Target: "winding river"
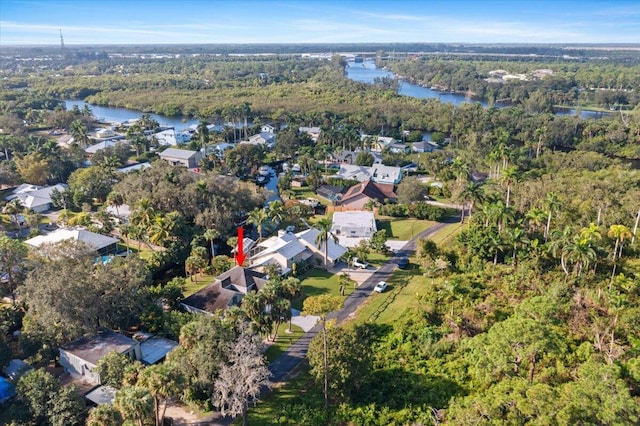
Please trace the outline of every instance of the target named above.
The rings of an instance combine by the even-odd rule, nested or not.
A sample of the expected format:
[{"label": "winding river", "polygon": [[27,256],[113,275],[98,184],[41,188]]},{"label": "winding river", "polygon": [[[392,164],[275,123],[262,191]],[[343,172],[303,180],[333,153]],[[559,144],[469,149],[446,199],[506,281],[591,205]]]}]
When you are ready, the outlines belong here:
[{"label": "winding river", "polygon": [[[464,94],[456,93],[446,93],[410,83],[400,79],[398,93],[405,96],[423,99],[437,99],[445,103],[453,104],[458,106],[464,103],[471,103],[478,102],[484,107],[488,107],[487,101],[472,99]],[[367,61],[360,63],[349,62],[345,70],[346,76],[355,81],[372,84],[375,78],[381,78],[385,77],[396,78],[395,74],[389,71],[377,68],[374,62]],[[129,109],[89,105],[95,117],[105,122],[122,122],[140,118],[142,112]],[[173,127],[177,130],[182,130],[198,124],[199,120],[186,117],[171,117],[155,114],[149,114],[163,126]],[[601,118],[609,113],[583,110],[580,114],[582,118]],[[76,105],[81,109],[88,104],[80,100],[66,100],[66,109],[71,109]],[[577,110],[571,109],[557,111],[555,115],[575,115]],[[495,104],[500,108],[506,105]]]}]

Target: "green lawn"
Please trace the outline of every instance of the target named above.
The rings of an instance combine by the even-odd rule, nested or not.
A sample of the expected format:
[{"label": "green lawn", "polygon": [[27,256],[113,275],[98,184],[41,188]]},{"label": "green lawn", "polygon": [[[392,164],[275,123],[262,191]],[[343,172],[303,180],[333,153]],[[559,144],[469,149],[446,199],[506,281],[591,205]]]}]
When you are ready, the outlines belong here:
[{"label": "green lawn", "polygon": [[198,273],[197,280],[192,280],[192,277],[186,278],[185,281],[186,285],[183,293],[185,298],[195,293],[206,286],[212,282],[215,277],[214,275],[210,275],[204,274],[201,277]]},{"label": "green lawn", "polygon": [[425,220],[421,220],[410,218],[397,218],[386,216],[379,216],[377,219],[377,224],[378,230],[386,230],[388,239],[395,239],[403,241],[411,239],[422,231],[434,225],[436,222]]},{"label": "green lawn", "polygon": [[431,237],[432,240],[439,245],[444,244],[448,244],[452,242],[457,234],[463,229],[465,225],[458,223],[454,223],[449,225],[448,225],[437,233]]},{"label": "green lawn", "polygon": [[358,309],[355,320],[357,323],[374,322],[380,324],[391,324],[403,315],[405,311],[419,307],[420,302],[416,296],[425,290],[425,281],[427,278],[423,276],[418,266],[412,262],[410,268],[406,270],[401,270],[397,269],[387,281],[389,286],[385,292],[379,294],[374,292],[369,296],[367,301]]},{"label": "green lawn", "polygon": [[[336,296],[340,296],[339,274],[332,274],[322,269],[314,268],[309,271],[305,274],[299,277],[301,279],[303,299],[292,302],[295,309],[301,310],[302,308],[304,298],[311,296],[315,296],[324,294],[328,294]],[[349,296],[353,291],[353,286],[347,286],[345,290],[345,298]]]},{"label": "green lawn", "polygon": [[286,332],[289,328],[289,321],[280,325],[278,329],[278,336],[275,342],[269,344],[269,346],[265,352],[266,359],[269,363],[273,361],[282,353],[294,342],[304,335],[304,331],[299,327],[293,324],[292,325],[292,332]]}]

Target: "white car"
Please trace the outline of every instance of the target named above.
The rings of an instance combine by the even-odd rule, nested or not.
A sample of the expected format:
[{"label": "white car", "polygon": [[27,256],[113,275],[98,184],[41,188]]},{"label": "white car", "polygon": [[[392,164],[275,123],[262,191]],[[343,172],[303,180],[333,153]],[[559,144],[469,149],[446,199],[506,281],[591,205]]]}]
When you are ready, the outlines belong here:
[{"label": "white car", "polygon": [[361,261],[356,257],[354,257],[352,261],[352,265],[354,268],[358,268],[365,269],[367,268],[369,264],[365,261]]},{"label": "white car", "polygon": [[383,291],[387,288],[387,284],[385,281],[381,281],[375,286],[374,291],[380,293],[385,292]]}]

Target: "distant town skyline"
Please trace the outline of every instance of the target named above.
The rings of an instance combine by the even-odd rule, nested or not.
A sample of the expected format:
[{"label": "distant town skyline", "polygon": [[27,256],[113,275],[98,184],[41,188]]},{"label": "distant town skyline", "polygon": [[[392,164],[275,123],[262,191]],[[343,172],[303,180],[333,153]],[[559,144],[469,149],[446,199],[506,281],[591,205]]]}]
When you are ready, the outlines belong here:
[{"label": "distant town skyline", "polygon": [[273,1],[189,0],[179,1],[157,0],[0,0],[0,45],[59,45],[61,29],[66,45],[123,44],[316,43],[538,43],[640,43],[640,2],[636,0],[601,1],[589,0],[576,1],[524,0],[502,1],[459,0],[339,1]]}]

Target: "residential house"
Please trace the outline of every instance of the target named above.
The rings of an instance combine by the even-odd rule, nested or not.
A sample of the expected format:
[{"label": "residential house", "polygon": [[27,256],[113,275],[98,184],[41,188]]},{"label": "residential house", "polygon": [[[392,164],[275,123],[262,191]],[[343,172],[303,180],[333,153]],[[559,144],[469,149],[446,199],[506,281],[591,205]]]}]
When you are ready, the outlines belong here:
[{"label": "residential house", "polygon": [[[301,243],[311,252],[318,263],[324,262],[325,244],[318,245],[316,241],[321,231],[316,228],[309,228],[309,229],[296,233],[295,235],[300,243]],[[327,267],[333,267],[346,252],[347,248],[336,242],[329,236],[327,250]]]},{"label": "residential house", "polygon": [[107,148],[111,148],[115,147],[118,143],[116,141],[112,140],[105,140],[103,141],[102,141],[87,147],[84,151],[90,157],[92,156],[99,151]]},{"label": "residential house", "polygon": [[83,228],[76,228],[74,229],[58,229],[48,234],[36,236],[25,241],[26,244],[36,249],[46,245],[54,244],[69,240],[81,242],[87,245],[96,251],[101,256],[113,255],[117,253],[117,244],[119,240],[112,237],[91,232]]},{"label": "residential house", "polygon": [[391,184],[395,185],[399,184],[403,176],[403,171],[400,167],[386,166],[380,163],[375,163],[370,167],[346,164],[342,164],[335,176],[336,177],[348,180],[355,180],[362,182],[369,180],[379,183]]},{"label": "residential house", "polygon": [[394,202],[398,199],[392,184],[381,184],[370,180],[368,180],[350,187],[342,197],[338,204],[343,207],[355,210],[362,210],[371,200],[382,204],[388,201]]},{"label": "residential house", "polygon": [[318,139],[321,133],[321,131],[320,127],[299,127],[299,133],[305,133],[310,136],[310,138],[314,141],[312,142],[317,142]]},{"label": "residential house", "polygon": [[390,137],[380,136],[374,136],[363,134],[361,136],[361,140],[369,143],[369,150],[373,152],[377,152],[379,153],[392,144],[398,142],[394,138]]},{"label": "residential house", "polygon": [[269,133],[274,134],[276,129],[273,125],[269,124],[265,124],[261,126],[261,133]]},{"label": "residential house", "polygon": [[396,185],[400,183],[403,176],[403,172],[402,168],[398,167],[390,166],[386,166],[380,163],[374,163],[370,169],[370,175],[372,180],[377,183],[390,184]]},{"label": "residential house", "polygon": [[127,174],[131,172],[144,170],[151,167],[151,164],[148,162],[142,162],[144,163],[139,163],[124,167],[115,170],[118,172]]},{"label": "residential house", "polygon": [[402,154],[409,153],[410,149],[409,146],[403,143],[392,143],[387,146],[390,152],[397,154]]},{"label": "residential house", "polygon": [[332,225],[331,230],[339,239],[341,245],[348,247],[356,246],[361,240],[370,238],[377,230],[374,213],[370,211],[350,211],[346,212],[335,212],[332,219]]},{"label": "residential house", "polygon": [[346,187],[338,186],[326,185],[322,185],[317,189],[316,194],[321,197],[325,198],[335,204],[337,204],[342,198],[347,189]]},{"label": "residential house", "polygon": [[100,128],[95,131],[95,135],[97,139],[105,139],[112,138],[119,135],[112,129],[108,128]]},{"label": "residential house", "polygon": [[202,158],[202,153],[199,151],[184,150],[175,148],[168,148],[158,154],[160,158],[166,161],[175,166],[184,166],[188,168],[197,168]]},{"label": "residential house", "polygon": [[440,149],[439,145],[437,143],[429,141],[420,141],[422,142],[417,142],[412,144],[412,150],[413,152],[422,153],[427,153],[435,151]]},{"label": "residential house", "polygon": [[142,360],[142,354],[139,342],[121,334],[108,330],[101,330],[95,335],[78,339],[59,349],[59,362],[66,372],[77,377],[82,377],[90,383],[97,385],[101,384],[101,378],[99,373],[96,368],[100,360],[109,353],[114,351],[135,360]]},{"label": "residential house", "polygon": [[51,196],[54,190],[62,192],[68,189],[68,185],[60,183],[49,187],[44,187],[28,184],[22,184],[12,191],[11,195],[5,198],[8,202],[14,199],[19,199],[21,204],[26,208],[32,210],[37,213],[43,213],[53,208],[53,204]]},{"label": "residential house", "polygon": [[250,136],[248,141],[243,141],[239,143],[248,143],[256,145],[259,144],[265,145],[266,147],[270,149],[274,147],[276,142],[276,135],[272,133],[263,132]]},{"label": "residential house", "polygon": [[212,314],[219,310],[224,310],[232,306],[239,306],[244,295],[251,291],[258,291],[263,288],[267,281],[264,274],[260,272],[240,266],[236,266],[228,271],[215,277],[214,281],[199,291],[184,299],[181,304],[187,312],[198,313]]},{"label": "residential house", "polygon": [[148,139],[155,139],[160,146],[170,146],[183,145],[189,142],[191,138],[191,134],[187,132],[176,132],[174,128],[170,128],[160,131],[149,136]]},{"label": "residential house", "polygon": [[261,242],[252,250],[252,254],[249,260],[252,268],[263,270],[266,265],[275,265],[279,267],[282,275],[287,275],[292,271],[294,263],[299,263],[303,261],[307,261],[314,255],[298,239],[293,233],[280,230],[276,236],[273,236]]},{"label": "residential house", "polygon": [[134,334],[133,338],[140,343],[141,356],[140,361],[146,365],[153,365],[165,359],[166,355],[178,346],[178,342],[173,340],[158,336],[155,336],[149,333],[138,332]]}]

